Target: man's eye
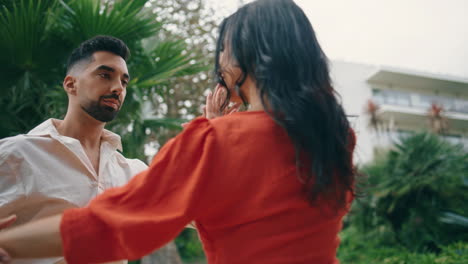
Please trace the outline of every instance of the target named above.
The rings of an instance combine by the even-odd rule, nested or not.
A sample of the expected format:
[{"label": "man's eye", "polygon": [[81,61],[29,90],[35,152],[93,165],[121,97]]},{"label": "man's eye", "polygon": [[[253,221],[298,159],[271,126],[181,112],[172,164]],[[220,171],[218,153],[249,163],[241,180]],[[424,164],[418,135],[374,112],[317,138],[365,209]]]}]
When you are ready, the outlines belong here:
[{"label": "man's eye", "polygon": [[122,85],[126,87],[128,84],[128,82],[126,81],[122,81]]},{"label": "man's eye", "polygon": [[102,78],[109,79],[110,79],[110,75],[106,73],[101,73],[99,74]]}]

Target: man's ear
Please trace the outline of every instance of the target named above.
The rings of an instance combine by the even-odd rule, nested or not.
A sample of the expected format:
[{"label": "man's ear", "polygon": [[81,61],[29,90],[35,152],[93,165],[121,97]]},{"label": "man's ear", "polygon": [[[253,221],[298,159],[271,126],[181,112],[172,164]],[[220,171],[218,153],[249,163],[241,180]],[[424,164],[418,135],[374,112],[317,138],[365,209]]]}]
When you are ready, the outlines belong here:
[{"label": "man's ear", "polygon": [[76,83],[76,78],[70,75],[67,75],[64,79],[63,83],[63,87],[67,94],[76,95],[76,88],[75,81]]}]

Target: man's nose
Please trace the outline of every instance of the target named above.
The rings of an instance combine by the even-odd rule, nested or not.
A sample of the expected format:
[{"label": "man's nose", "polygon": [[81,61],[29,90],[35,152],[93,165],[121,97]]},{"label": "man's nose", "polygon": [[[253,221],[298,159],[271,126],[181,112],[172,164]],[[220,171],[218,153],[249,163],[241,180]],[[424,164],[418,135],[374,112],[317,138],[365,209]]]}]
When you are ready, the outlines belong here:
[{"label": "man's nose", "polygon": [[119,81],[115,82],[114,82],[111,89],[111,92],[116,94],[119,95],[123,92],[124,88],[122,83]]}]

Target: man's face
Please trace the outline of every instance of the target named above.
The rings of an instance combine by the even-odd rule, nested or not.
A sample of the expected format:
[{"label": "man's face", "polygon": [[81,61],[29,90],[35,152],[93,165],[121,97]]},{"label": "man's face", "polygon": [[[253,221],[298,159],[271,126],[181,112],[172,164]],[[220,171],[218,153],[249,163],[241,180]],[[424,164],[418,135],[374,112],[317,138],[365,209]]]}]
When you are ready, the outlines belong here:
[{"label": "man's face", "polygon": [[122,57],[109,52],[100,51],[93,54],[93,61],[77,67],[81,67],[74,76],[75,76],[76,97],[74,98],[81,109],[95,119],[102,122],[108,122],[114,119],[118,113],[125,99],[127,83],[129,82],[129,76],[126,63]]}]

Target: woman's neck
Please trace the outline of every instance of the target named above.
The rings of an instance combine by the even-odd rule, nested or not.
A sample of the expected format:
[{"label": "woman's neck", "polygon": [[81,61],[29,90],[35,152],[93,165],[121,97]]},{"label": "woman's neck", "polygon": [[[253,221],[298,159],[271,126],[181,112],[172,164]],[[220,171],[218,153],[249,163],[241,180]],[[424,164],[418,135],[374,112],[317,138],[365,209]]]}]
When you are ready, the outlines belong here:
[{"label": "woman's neck", "polygon": [[247,101],[248,102],[250,106],[248,110],[246,111],[263,111],[264,107],[257,88],[252,80],[248,77],[245,82],[245,87],[247,88],[245,93]]}]

